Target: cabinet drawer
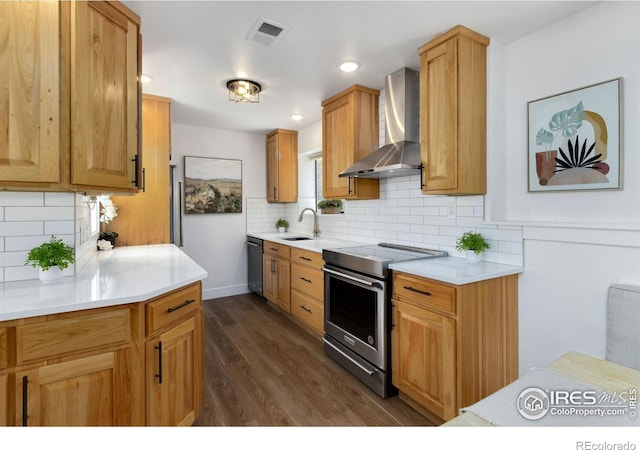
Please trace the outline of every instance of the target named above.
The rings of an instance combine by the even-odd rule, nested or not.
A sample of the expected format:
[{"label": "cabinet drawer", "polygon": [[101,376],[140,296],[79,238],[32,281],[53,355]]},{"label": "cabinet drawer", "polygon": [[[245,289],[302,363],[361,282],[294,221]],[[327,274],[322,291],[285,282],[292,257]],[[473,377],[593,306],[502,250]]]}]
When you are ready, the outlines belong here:
[{"label": "cabinet drawer", "polygon": [[311,328],[321,334],[323,333],[324,327],[324,310],[323,303],[316,300],[308,296],[302,294],[296,291],[292,291],[291,296],[291,314],[306,324]]},{"label": "cabinet drawer", "polygon": [[199,282],[188,286],[179,290],[174,291],[159,297],[146,305],[146,317],[147,335],[151,334],[167,325],[193,313],[201,307],[201,286]]},{"label": "cabinet drawer", "polygon": [[83,352],[108,345],[118,345],[130,342],[131,336],[131,314],[129,309],[110,309],[102,312],[79,315],[69,318],[55,319],[16,327],[17,359],[18,365],[37,360],[49,359],[71,353]]},{"label": "cabinet drawer", "polygon": [[7,332],[6,328],[0,328],[0,370],[6,369],[8,365],[7,346]]},{"label": "cabinet drawer", "polygon": [[422,278],[399,273],[394,273],[393,278],[393,296],[400,299],[411,300],[418,303],[423,306],[447,313],[456,314],[456,292],[455,288],[444,285]]},{"label": "cabinet drawer", "polygon": [[295,248],[291,248],[291,262],[303,264],[313,267],[317,269],[321,269],[324,264],[321,253]]},{"label": "cabinet drawer", "polygon": [[323,272],[318,269],[297,264],[291,264],[291,289],[306,294],[320,302],[324,302],[324,281]]},{"label": "cabinet drawer", "polygon": [[263,248],[263,252],[267,254],[276,255],[286,259],[290,259],[290,252],[291,248],[289,246],[268,241],[264,241]]}]

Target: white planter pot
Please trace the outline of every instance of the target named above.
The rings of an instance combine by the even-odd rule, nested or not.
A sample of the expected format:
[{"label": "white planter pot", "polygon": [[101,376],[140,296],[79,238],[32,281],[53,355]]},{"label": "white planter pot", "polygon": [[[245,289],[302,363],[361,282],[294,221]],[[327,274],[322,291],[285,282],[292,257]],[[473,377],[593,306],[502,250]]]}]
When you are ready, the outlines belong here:
[{"label": "white planter pot", "polygon": [[467,250],[466,253],[468,262],[472,263],[476,263],[482,261],[483,257],[483,253],[477,254],[472,250]]},{"label": "white planter pot", "polygon": [[284,233],[286,230],[286,228],[284,227],[279,227],[278,230],[280,233]]},{"label": "white planter pot", "polygon": [[45,283],[60,280],[64,277],[61,270],[58,266],[53,266],[45,271],[39,268],[39,277],[40,281],[45,282]]}]

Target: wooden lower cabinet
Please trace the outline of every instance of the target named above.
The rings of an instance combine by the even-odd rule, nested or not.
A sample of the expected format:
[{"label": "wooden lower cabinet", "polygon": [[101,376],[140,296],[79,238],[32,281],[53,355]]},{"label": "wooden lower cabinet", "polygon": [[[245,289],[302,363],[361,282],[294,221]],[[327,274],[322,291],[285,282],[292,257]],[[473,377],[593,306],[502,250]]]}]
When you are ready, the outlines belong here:
[{"label": "wooden lower cabinet", "polygon": [[200,413],[203,402],[204,371],[203,316],[200,281],[158,297],[138,303],[8,321],[0,323],[0,425],[35,426],[191,425]]},{"label": "wooden lower cabinet", "polygon": [[317,333],[322,334],[324,330],[324,275],[321,269],[324,263],[321,253],[295,248],[291,248],[291,314],[309,328]]},{"label": "wooden lower cabinet", "polygon": [[263,295],[269,301],[274,304],[287,313],[291,313],[290,275],[291,265],[289,260],[290,254],[290,247],[285,245],[274,243],[269,241],[265,241],[263,246],[264,250],[263,259]]},{"label": "wooden lower cabinet", "polygon": [[204,370],[203,314],[200,282],[157,298],[146,305],[147,340],[146,345],[147,426],[191,425],[199,416],[203,402]]},{"label": "wooden lower cabinet", "polygon": [[108,352],[61,363],[41,366],[33,369],[15,372],[16,411],[14,424],[18,426],[109,426],[130,424],[130,406],[127,399],[130,386],[126,350],[115,352]]},{"label": "wooden lower cabinet", "polygon": [[517,274],[463,285],[454,285],[394,271],[393,277],[392,382],[400,392],[400,396],[435,422],[442,422],[455,418],[460,408],[471,405],[517,379],[518,375],[518,315]]}]

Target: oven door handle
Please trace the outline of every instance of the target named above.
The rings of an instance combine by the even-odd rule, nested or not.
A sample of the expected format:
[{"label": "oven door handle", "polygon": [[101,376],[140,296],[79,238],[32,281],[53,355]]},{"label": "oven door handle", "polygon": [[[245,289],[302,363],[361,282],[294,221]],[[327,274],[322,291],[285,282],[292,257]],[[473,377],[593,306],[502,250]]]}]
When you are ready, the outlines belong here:
[{"label": "oven door handle", "polygon": [[364,285],[377,288],[382,289],[382,285],[377,282],[372,282],[365,280],[349,275],[323,267],[322,268],[323,271],[331,274],[357,282]]},{"label": "oven door handle", "polygon": [[322,340],[324,343],[328,345],[337,352],[339,353],[350,361],[370,376],[374,374],[376,371],[367,368],[355,360],[326,339],[327,338],[323,337]]}]

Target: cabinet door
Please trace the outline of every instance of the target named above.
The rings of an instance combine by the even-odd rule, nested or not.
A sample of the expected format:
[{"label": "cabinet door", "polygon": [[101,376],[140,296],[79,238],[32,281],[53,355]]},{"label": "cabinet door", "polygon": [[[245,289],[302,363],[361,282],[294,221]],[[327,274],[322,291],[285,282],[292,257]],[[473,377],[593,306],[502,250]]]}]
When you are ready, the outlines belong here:
[{"label": "cabinet door", "polygon": [[392,383],[405,394],[446,421],[456,416],[455,388],[456,384],[455,361],[455,320],[433,313],[429,311],[401,301],[394,300],[394,325],[392,329]]},{"label": "cabinet door", "polygon": [[144,95],[142,106],[142,142],[144,158],[144,174],[143,179],[144,189],[133,196],[129,195],[113,198],[114,203],[118,205],[118,216],[107,226],[107,230],[118,231],[118,246],[125,246],[169,243],[170,225],[170,206],[168,201],[170,194],[169,168],[170,164],[171,138],[171,100],[163,97]]},{"label": "cabinet door", "polygon": [[155,339],[148,341],[146,349],[147,361],[148,417],[147,424],[151,426],[190,425],[196,420],[200,408],[198,390],[202,372],[201,359],[198,355],[202,352],[199,326],[197,319],[192,317],[163,333]]},{"label": "cabinet door", "polygon": [[267,201],[274,202],[278,200],[278,135],[274,134],[267,138],[266,162],[267,164]]},{"label": "cabinet door", "polygon": [[60,15],[58,2],[34,2],[0,2],[0,98],[0,175],[0,181],[23,182],[45,182],[54,183],[59,181],[60,159],[60,103],[59,30]]},{"label": "cabinet door", "polygon": [[269,301],[276,302],[276,280],[275,276],[276,272],[276,259],[267,255],[263,255],[263,294]]},{"label": "cabinet door", "polygon": [[351,186],[352,178],[339,178],[339,173],[355,163],[354,135],[355,131],[353,94],[350,94],[324,107],[323,114],[323,198],[348,198],[354,194]]},{"label": "cabinet door", "polygon": [[422,158],[424,163],[424,191],[447,189],[455,189],[457,185],[458,146],[457,137],[457,64],[456,39],[451,39],[428,51],[421,56],[421,75],[420,89],[422,114],[421,131]]},{"label": "cabinet door", "polygon": [[106,2],[80,2],[72,2],[71,27],[71,183],[75,184],[123,189],[135,189],[137,175],[138,129],[138,26],[123,13]]},{"label": "cabinet door", "polygon": [[130,414],[119,405],[126,394],[127,388],[118,381],[121,377],[119,366],[120,352],[110,352],[66,362],[44,366],[34,369],[17,372],[15,381],[16,405],[15,424],[25,426],[97,426],[126,425],[126,419]]},{"label": "cabinet door", "polygon": [[277,285],[276,292],[277,298],[276,302],[278,306],[288,313],[291,311],[290,290],[290,262],[279,259],[276,259],[276,281]]}]

